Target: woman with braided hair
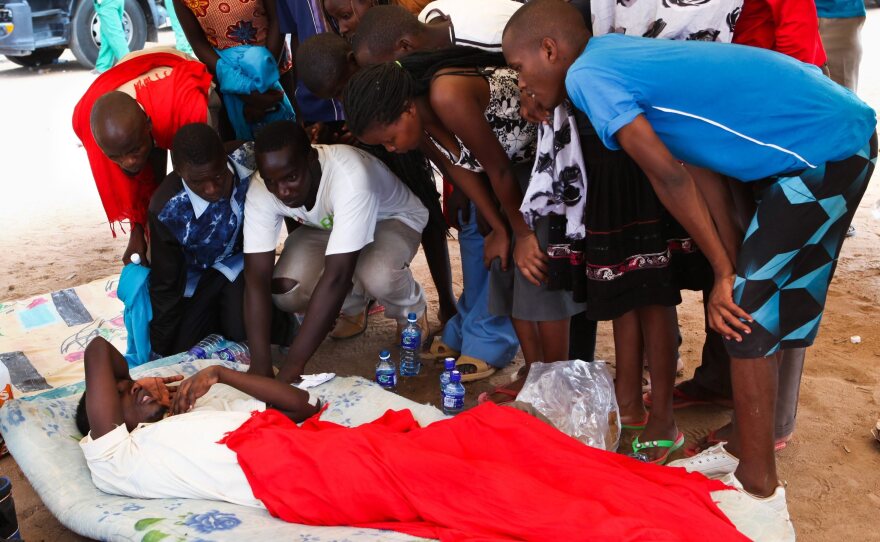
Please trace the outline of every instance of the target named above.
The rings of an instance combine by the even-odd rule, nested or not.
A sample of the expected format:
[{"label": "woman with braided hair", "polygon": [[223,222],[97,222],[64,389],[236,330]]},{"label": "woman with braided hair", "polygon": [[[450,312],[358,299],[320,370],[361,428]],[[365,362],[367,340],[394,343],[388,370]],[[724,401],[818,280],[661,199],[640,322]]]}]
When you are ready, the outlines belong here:
[{"label": "woman with braided hair", "polygon": [[[486,286],[469,303],[486,302],[491,315],[510,317],[527,362],[567,360],[569,318],[584,309],[567,292],[547,290],[546,224],[539,220],[535,232],[526,224],[519,210],[534,155],[536,128],[521,118],[516,74],[506,66],[502,56],[472,48],[454,47],[432,52],[416,53],[391,63],[380,64],[356,73],[345,88],[344,103],[350,131],[364,143],[382,145],[390,151],[400,153],[420,149],[472,203],[491,228],[484,238],[483,264],[490,269]],[[487,376],[495,369],[466,356],[457,363],[470,380]],[[513,262],[509,265],[512,244]]]}]

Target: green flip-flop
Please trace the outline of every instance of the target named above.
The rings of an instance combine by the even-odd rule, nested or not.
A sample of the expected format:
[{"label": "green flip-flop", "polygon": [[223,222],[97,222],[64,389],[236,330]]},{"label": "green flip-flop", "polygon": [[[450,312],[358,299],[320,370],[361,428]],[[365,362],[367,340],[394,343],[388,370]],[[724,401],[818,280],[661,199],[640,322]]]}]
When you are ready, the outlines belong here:
[{"label": "green flip-flop", "polygon": [[650,448],[665,448],[666,452],[661,456],[649,462],[660,465],[664,465],[668,459],[671,453],[681,448],[684,445],[685,439],[683,432],[679,432],[675,440],[652,440],[644,442],[640,442],[638,436],[633,440],[632,445],[633,454],[638,454],[644,450]]}]

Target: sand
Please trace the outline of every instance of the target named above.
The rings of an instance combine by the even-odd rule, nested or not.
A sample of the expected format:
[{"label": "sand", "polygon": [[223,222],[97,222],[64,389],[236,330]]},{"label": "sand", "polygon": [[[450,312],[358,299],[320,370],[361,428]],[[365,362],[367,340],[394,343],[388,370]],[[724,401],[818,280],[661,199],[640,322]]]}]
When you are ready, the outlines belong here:
[{"label": "sand", "polygon": [[[778,454],[780,476],[787,483],[788,504],[800,541],[877,540],[876,518],[880,503],[880,447],[869,433],[880,413],[880,222],[872,216],[871,208],[880,197],[880,184],[875,177],[855,220],[859,235],[846,242],[829,298],[820,336],[807,356],[797,429],[789,446]],[[112,238],[90,176],[86,157],[70,127],[71,108],[94,77],[75,64],[68,51],[60,63],[43,70],[27,70],[0,59],[0,103],[4,103],[4,130],[0,132],[0,146],[3,150],[4,186],[0,206],[0,301],[22,298],[91,281],[118,272],[126,237]],[[325,341],[310,365],[311,370],[371,376],[378,351],[394,342],[394,326],[380,315],[372,317],[368,331],[358,339],[341,342]],[[61,525],[44,506],[10,456],[0,460],[0,472],[11,478],[21,531],[25,540],[84,540]],[[880,108],[880,10],[873,9],[862,34],[865,48],[860,94],[876,108]],[[700,295],[688,294],[679,310],[684,339],[682,353],[688,377],[699,362],[703,325]],[[678,412],[678,421],[690,440],[727,421],[728,411],[714,407],[697,407]],[[403,384],[398,392],[415,400],[436,402],[436,367],[426,367],[422,375]],[[471,405],[480,392],[505,383],[522,362],[517,363],[487,381],[468,386],[468,401]],[[613,361],[610,324],[601,324],[597,358]],[[430,282],[421,254],[412,266],[423,285]],[[461,289],[456,243],[450,242],[457,285]],[[849,342],[852,335],[862,336],[861,345]],[[171,34],[164,30],[160,39],[168,43]]]}]

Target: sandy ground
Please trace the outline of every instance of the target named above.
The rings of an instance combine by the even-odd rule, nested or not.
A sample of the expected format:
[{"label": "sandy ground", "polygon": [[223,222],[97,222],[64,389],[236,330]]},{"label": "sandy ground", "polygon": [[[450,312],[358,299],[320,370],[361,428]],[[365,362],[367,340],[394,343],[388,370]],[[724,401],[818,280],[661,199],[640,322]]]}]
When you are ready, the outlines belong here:
[{"label": "sandy ground", "polygon": [[[788,505],[801,541],[877,540],[876,519],[880,503],[880,449],[868,432],[880,414],[880,309],[880,220],[872,216],[871,208],[880,198],[880,184],[876,177],[855,219],[859,234],[846,242],[830,294],[821,334],[808,355],[800,402],[799,424],[790,446],[779,454],[780,475],[788,483]],[[0,58],[0,103],[4,104],[0,137],[4,181],[0,209],[0,300],[12,300],[81,284],[118,272],[126,237],[112,238],[89,173],[86,156],[69,125],[73,106],[94,77],[76,64],[68,51],[58,64],[42,70],[26,70]],[[314,370],[371,376],[377,352],[394,341],[391,322],[374,316],[367,334],[348,342],[325,342],[310,366]],[[12,478],[21,531],[25,540],[84,540],[61,525],[44,506],[10,456],[0,461],[0,472]],[[859,94],[880,110],[880,9],[872,9],[862,34],[865,50]],[[684,338],[682,351],[688,377],[699,362],[703,322],[700,296],[689,294],[679,311]],[[726,421],[727,411],[712,406],[680,411],[679,424],[691,440]],[[399,393],[417,400],[436,402],[437,368],[427,366],[422,375],[402,385]],[[471,405],[479,392],[507,382],[519,362],[486,382],[471,385],[468,390]],[[609,325],[601,325],[597,357],[614,361]],[[425,261],[419,256],[413,267],[423,283],[429,283]],[[449,244],[460,289],[456,242]],[[859,346],[849,342],[852,335],[863,337]],[[173,39],[167,30],[160,35],[163,43]]]}]

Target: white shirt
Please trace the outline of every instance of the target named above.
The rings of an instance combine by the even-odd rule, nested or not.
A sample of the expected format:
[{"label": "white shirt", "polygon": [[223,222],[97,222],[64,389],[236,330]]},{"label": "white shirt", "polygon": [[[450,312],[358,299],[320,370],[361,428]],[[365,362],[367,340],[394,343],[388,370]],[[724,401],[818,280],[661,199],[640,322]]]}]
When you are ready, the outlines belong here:
[{"label": "white shirt", "polygon": [[290,217],[307,226],[331,231],[325,255],[349,253],[360,250],[373,241],[376,222],[395,218],[418,232],[423,231],[428,219],[428,211],[417,198],[381,161],[365,152],[347,145],[315,145],[321,165],[322,173],[315,203],[311,210],[304,207],[291,208],[285,205],[267,189],[259,174],[252,179],[245,204],[244,253],[255,253],[274,251],[284,218]]},{"label": "white shirt", "polygon": [[593,24],[593,34],[597,36],[612,33],[677,40],[694,40],[715,41],[729,43],[732,39],[734,25],[741,9],[744,0],[641,0],[592,0],[591,5]]},{"label": "white shirt", "polygon": [[418,16],[419,22],[426,23],[437,17],[447,16],[451,19],[450,38],[454,45],[475,47],[493,52],[502,52],[502,35],[505,27],[510,18],[523,4],[509,0],[435,0],[425,6]]},{"label": "white shirt", "polygon": [[238,428],[251,417],[251,412],[265,410],[266,404],[224,384],[215,384],[204,397],[198,399],[193,410],[187,413],[173,416],[152,424],[141,424],[129,434],[124,424],[94,440],[88,435],[79,441],[96,487],[107,493],[142,498],[190,498],[220,500],[252,507],[265,507],[254,495],[233,451],[223,444],[216,444],[225,434]]}]

